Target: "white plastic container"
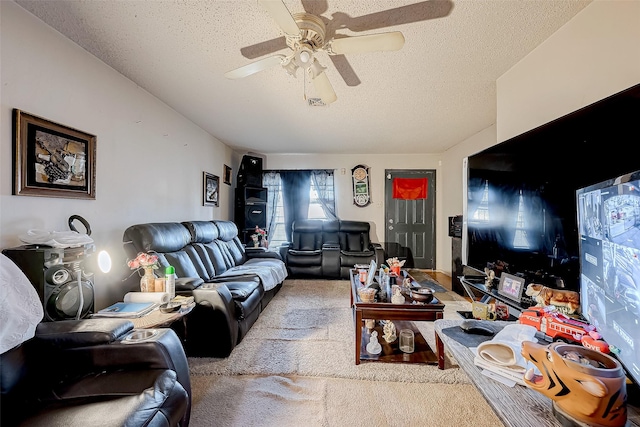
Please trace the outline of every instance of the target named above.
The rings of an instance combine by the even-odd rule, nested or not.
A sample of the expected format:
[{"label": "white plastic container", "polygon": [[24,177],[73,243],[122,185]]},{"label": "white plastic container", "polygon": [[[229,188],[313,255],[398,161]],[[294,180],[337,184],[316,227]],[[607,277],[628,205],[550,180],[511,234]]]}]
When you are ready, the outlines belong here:
[{"label": "white plastic container", "polygon": [[175,296],[175,270],[173,266],[168,266],[165,270],[165,290],[169,295],[170,299],[173,299]]}]

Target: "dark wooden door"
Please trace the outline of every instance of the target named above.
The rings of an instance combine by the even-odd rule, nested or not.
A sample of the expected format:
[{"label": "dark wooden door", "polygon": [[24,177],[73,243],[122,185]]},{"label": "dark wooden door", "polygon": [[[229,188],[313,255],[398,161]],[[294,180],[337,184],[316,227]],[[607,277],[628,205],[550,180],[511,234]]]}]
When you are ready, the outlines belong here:
[{"label": "dark wooden door", "polygon": [[[385,249],[387,257],[396,257],[407,260],[405,266],[410,267],[428,269],[435,269],[435,224],[436,220],[435,211],[435,195],[436,181],[435,170],[385,170]],[[420,198],[413,200],[393,198],[393,184],[395,178],[427,178],[426,198]]]}]

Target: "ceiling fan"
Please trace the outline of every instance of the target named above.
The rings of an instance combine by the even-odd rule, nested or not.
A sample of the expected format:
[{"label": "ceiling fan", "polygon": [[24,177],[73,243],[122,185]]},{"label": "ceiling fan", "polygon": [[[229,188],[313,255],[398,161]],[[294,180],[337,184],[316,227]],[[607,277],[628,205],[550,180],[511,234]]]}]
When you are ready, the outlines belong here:
[{"label": "ceiling fan", "polygon": [[315,55],[320,50],[324,51],[331,56],[379,51],[392,51],[399,50],[404,44],[404,35],[398,31],[367,35],[326,39],[327,31],[324,21],[316,15],[307,12],[291,14],[282,0],[258,0],[279,26],[285,34],[286,44],[292,51],[288,55],[276,54],[253,62],[225,73],[225,77],[232,79],[239,79],[276,66],[281,66],[291,75],[296,76],[296,72],[300,68],[309,75],[319,96],[326,105],[338,100],[335,92],[325,72],[326,68],[321,65]]}]

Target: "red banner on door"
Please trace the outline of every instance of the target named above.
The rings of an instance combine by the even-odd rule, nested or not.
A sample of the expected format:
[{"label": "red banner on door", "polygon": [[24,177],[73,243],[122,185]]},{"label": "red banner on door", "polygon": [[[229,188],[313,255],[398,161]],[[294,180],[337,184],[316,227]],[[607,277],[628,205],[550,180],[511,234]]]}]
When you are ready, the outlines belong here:
[{"label": "red banner on door", "polygon": [[414,200],[427,198],[427,178],[393,178],[393,188],[392,197],[395,199]]}]

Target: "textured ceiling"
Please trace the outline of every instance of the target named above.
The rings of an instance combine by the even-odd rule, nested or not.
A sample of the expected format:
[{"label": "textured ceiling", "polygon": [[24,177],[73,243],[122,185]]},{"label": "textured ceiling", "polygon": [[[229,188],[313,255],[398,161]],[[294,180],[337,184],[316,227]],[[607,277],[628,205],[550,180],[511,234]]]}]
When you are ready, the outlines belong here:
[{"label": "textured ceiling", "polygon": [[225,78],[223,73],[275,53],[288,53],[280,28],[256,0],[212,1],[109,0],[101,1],[56,0],[34,1],[20,0],[16,2],[229,146],[241,151],[268,153],[440,153],[496,122],[496,80],[591,2],[580,0],[445,0],[417,2],[413,0],[283,0],[292,13],[307,11],[321,16],[328,28],[328,37],[401,31],[407,41],[400,51],[356,54],[330,58],[324,51],[317,55],[339,99],[328,106],[309,107],[304,97],[317,97],[311,81],[299,70],[295,78],[278,66],[236,81]]}]

